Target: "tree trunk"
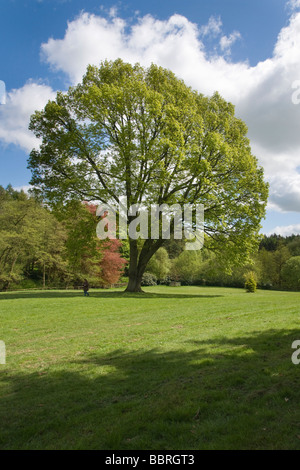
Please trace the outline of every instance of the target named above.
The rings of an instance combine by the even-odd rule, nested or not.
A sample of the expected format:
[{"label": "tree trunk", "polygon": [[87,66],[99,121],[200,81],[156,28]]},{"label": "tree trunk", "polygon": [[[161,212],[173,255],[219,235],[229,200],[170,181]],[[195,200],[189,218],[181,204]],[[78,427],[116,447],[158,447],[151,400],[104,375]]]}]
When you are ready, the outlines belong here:
[{"label": "tree trunk", "polygon": [[142,276],[132,275],[133,276],[129,276],[129,280],[125,292],[143,292],[142,288],[141,287]]},{"label": "tree trunk", "polygon": [[141,284],[142,278],[143,273],[139,275],[138,268],[138,261],[139,261],[137,241],[135,240],[131,240],[129,241],[130,251],[130,258],[128,276],[129,274],[129,280],[125,292],[143,292],[141,288]]},{"label": "tree trunk", "polygon": [[162,240],[158,240],[154,241],[150,239],[146,240],[140,253],[140,255],[138,251],[137,240],[130,240],[130,252],[129,275],[129,281],[125,292],[143,292],[141,287],[142,277],[146,269],[148,263],[151,258],[158,249],[163,245],[164,241]]}]

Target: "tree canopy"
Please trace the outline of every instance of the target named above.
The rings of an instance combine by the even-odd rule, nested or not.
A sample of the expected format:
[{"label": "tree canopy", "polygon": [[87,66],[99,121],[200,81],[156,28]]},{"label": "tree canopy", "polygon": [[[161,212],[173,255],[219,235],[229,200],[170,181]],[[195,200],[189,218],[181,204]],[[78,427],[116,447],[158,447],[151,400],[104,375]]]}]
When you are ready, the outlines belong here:
[{"label": "tree canopy", "polygon": [[[245,123],[235,116],[234,105],[225,101],[217,92],[211,97],[207,97],[190,88],[170,71],[155,65],[145,68],[137,64],[131,65],[119,59],[113,62],[105,61],[99,67],[89,66],[81,83],[71,88],[65,93],[59,92],[55,101],[49,101],[43,111],[38,111],[31,117],[30,128],[41,141],[40,147],[31,151],[28,165],[33,174],[31,184],[35,185],[50,204],[63,204],[69,199],[107,202],[118,201],[120,196],[126,196],[128,208],[134,204],[192,204],[199,203],[204,204],[206,244],[228,260],[242,262],[256,245],[261,220],[265,213],[268,190],[256,158],[252,155]],[[137,240],[129,239],[130,254],[128,291],[139,291],[142,276],[151,257],[165,243],[161,236],[157,241],[149,238],[142,243]]]}]

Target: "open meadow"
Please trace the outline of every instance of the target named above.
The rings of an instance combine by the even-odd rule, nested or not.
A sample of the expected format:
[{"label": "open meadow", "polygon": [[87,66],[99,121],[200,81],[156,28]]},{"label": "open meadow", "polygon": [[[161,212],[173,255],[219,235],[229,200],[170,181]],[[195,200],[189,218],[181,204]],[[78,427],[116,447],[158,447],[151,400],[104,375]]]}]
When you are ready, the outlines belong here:
[{"label": "open meadow", "polygon": [[291,362],[293,341],[300,339],[300,292],[257,291],[254,295],[240,289],[201,287],[174,287],[158,286],[145,288],[145,294],[124,294],[122,290],[91,290],[87,299],[81,291],[27,291],[0,293],[0,339],[6,344],[6,365],[0,365],[0,449],[111,449],[116,450],[277,449],[300,449],[300,367]]}]

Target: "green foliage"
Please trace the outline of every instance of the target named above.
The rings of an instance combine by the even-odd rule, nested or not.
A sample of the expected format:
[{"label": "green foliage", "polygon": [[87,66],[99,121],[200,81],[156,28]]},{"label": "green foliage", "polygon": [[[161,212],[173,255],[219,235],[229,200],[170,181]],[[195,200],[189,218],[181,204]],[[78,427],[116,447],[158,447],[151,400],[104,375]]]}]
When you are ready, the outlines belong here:
[{"label": "green foliage", "polygon": [[255,263],[259,270],[259,281],[260,285],[265,289],[267,285],[271,287],[276,285],[275,263],[274,256],[274,252],[263,247],[259,251],[255,257]]},{"label": "green foliage", "polygon": [[299,290],[300,288],[300,256],[294,256],[287,260],[282,270],[282,278],[283,286],[288,289],[295,290]]},{"label": "green foliage", "polygon": [[69,266],[70,276],[75,279],[78,278],[82,280],[87,276],[94,284],[96,279],[100,277],[101,273],[100,263],[102,258],[101,244],[96,235],[97,218],[94,213],[88,210],[88,205],[80,202],[70,201],[58,210],[56,212],[57,217],[62,221],[67,231],[66,247]]},{"label": "green foliage", "polygon": [[292,240],[287,242],[287,245],[286,245],[292,257],[293,256],[300,256],[300,236],[295,236]]},{"label": "green foliage", "polygon": [[167,251],[170,259],[174,259],[178,257],[185,249],[185,240],[183,239],[174,239],[174,237],[169,238],[171,239],[165,241],[163,246]]},{"label": "green foliage", "polygon": [[171,263],[167,250],[163,247],[162,247],[158,249],[158,250],[150,260],[147,266],[147,271],[155,275],[157,279],[161,281],[165,279],[169,272],[171,267]]},{"label": "green foliage", "polygon": [[177,258],[173,260],[171,272],[171,277],[175,280],[180,281],[185,284],[193,284],[200,276],[202,265],[202,258],[201,251],[190,251],[184,250]]},{"label": "green foliage", "polygon": [[261,239],[259,249],[264,249],[271,252],[276,251],[283,242],[284,238],[280,235],[274,233],[274,234],[268,236],[264,235]]},{"label": "green foliage", "polygon": [[246,291],[251,293],[255,293],[257,288],[257,283],[255,275],[253,271],[249,271],[245,276],[245,287]]},{"label": "green foliage", "polygon": [[260,269],[259,281],[262,287],[267,286],[272,286],[279,289],[283,287],[282,271],[286,263],[291,256],[288,247],[281,243],[276,250],[267,250],[263,247],[256,256],[256,263]]},{"label": "green foliage", "polygon": [[8,187],[6,191],[1,187],[0,198],[0,289],[8,289],[11,283],[17,283],[25,276],[30,276],[34,273],[45,280],[50,279],[64,275],[66,271],[66,263],[64,259],[66,234],[62,226],[53,215],[33,198],[28,196],[23,192],[17,192]]}]

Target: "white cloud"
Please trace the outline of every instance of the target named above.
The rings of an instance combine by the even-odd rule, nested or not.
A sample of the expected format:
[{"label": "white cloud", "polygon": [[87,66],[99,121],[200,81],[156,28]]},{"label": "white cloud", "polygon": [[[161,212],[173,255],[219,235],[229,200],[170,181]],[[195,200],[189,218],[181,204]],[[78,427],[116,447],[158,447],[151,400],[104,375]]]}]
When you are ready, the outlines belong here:
[{"label": "white cloud", "polygon": [[52,99],[56,96],[50,87],[40,84],[30,82],[21,87],[23,88],[13,90],[7,94],[6,100],[6,104],[0,107],[0,140],[4,143],[8,144],[12,143],[18,145],[25,151],[29,151],[39,143],[32,133],[28,130],[29,120],[32,113],[43,108],[49,99]]},{"label": "white cloud", "polygon": [[[300,176],[297,169],[300,165],[300,105],[293,104],[292,96],[295,91],[292,84],[300,78],[300,15],[295,8],[300,5],[300,0],[294,0],[291,4],[294,10],[288,25],[279,32],[272,56],[254,66],[250,66],[247,62],[233,62],[227,60],[232,45],[241,37],[239,32],[235,31],[227,35],[222,34],[222,23],[219,17],[211,17],[206,25],[196,25],[183,16],[175,14],[165,21],[159,20],[150,15],[135,19],[133,24],[117,17],[117,11],[112,9],[108,18],[82,12],[74,21],[68,23],[64,37],[60,39],[51,38],[41,46],[42,58],[55,70],[63,71],[71,84],[79,83],[89,63],[97,65],[103,60],[121,58],[132,63],[138,62],[146,66],[153,62],[171,69],[189,85],[205,94],[210,95],[217,89],[223,97],[236,105],[236,114],[246,122],[253,151],[265,169],[266,178],[270,183],[270,205],[284,211],[291,210],[300,212]],[[33,110],[45,104],[45,99],[53,94],[51,88],[27,83],[21,90],[15,90],[9,94],[4,123],[0,125],[0,138],[7,142],[12,141],[27,149],[32,146],[33,138],[24,127],[24,121],[28,126],[28,117]],[[210,37],[219,38],[220,52],[212,57],[208,54],[203,41]]]},{"label": "white cloud", "polygon": [[113,18],[117,17],[117,14],[118,10],[117,6],[112,6],[109,11],[109,16]]},{"label": "white cloud", "polygon": [[300,9],[300,0],[289,0],[287,3],[287,7],[291,9],[293,11],[298,9],[299,7]]},{"label": "white cloud", "polygon": [[21,185],[23,186],[18,186],[14,187],[14,190],[18,191],[22,191],[21,190],[25,192],[26,193],[27,193],[34,188],[32,187],[34,186],[28,185]]},{"label": "white cloud", "polygon": [[227,54],[227,55],[230,54],[231,50],[231,46],[239,39],[241,39],[241,34],[237,31],[235,31],[228,36],[225,35],[221,37],[220,42],[220,46],[221,50]]},{"label": "white cloud", "polygon": [[270,178],[270,199],[274,206],[279,208],[283,212],[292,211],[296,212],[300,212],[300,194],[299,190],[300,186],[300,174],[290,171],[290,172],[283,170],[282,174],[277,174],[271,177]]},{"label": "white cloud", "polygon": [[[53,68],[64,72],[73,85],[81,80],[88,64],[98,65],[102,60],[108,59],[113,60],[119,57],[126,61],[133,62],[139,62],[144,65],[149,65],[153,62],[171,69],[185,80],[192,86],[208,94],[222,88],[230,97],[236,88],[236,81],[249,70],[247,64],[240,63],[234,64],[229,64],[222,55],[207,59],[204,45],[200,38],[203,33],[203,28],[199,27],[181,15],[175,14],[167,20],[163,21],[156,19],[150,15],[138,18],[136,23],[131,26],[119,18],[112,18],[108,19],[83,12],[77,19],[69,23],[63,39],[50,39],[41,46],[43,59]],[[220,24],[217,19],[211,19],[205,27],[206,34],[210,31],[219,32]]]},{"label": "white cloud", "polygon": [[200,27],[199,31],[201,36],[216,36],[220,34],[222,30],[222,22],[220,18],[221,17],[217,17],[211,16],[207,24]]},{"label": "white cloud", "polygon": [[281,226],[277,226],[266,234],[269,235],[269,236],[275,234],[280,235],[284,237],[292,235],[296,235],[300,234],[300,224],[291,224],[293,225]]},{"label": "white cloud", "polygon": [[68,23],[64,39],[56,39],[50,38],[47,43],[43,44],[41,48],[42,56],[55,70],[63,70],[74,84],[80,81],[89,63],[98,64],[100,60],[107,58],[114,59],[124,54],[124,41],[126,44],[125,23],[122,19],[114,18],[107,20],[104,18],[86,13],[82,13],[76,20]]}]

